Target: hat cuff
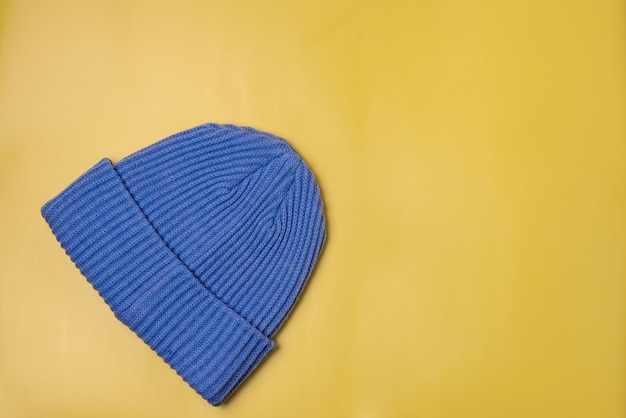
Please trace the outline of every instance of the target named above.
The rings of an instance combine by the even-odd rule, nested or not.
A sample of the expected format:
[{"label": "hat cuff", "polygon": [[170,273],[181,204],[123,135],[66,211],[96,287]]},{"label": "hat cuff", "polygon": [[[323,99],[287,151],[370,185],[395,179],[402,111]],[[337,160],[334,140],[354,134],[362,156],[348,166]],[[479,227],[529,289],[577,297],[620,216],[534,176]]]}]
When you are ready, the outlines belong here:
[{"label": "hat cuff", "polygon": [[132,330],[166,361],[188,384],[213,405],[220,405],[274,348],[274,342],[227,306],[206,288],[168,247],[136,203],[109,159],[103,159],[42,207],[42,213],[63,248],[83,274],[104,299],[118,318]]}]

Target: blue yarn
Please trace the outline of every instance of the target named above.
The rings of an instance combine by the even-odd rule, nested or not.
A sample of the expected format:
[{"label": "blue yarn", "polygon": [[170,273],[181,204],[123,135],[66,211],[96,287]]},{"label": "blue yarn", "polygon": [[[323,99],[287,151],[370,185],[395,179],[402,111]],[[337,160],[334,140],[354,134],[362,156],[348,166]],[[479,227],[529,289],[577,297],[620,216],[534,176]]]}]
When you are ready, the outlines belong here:
[{"label": "blue yarn", "polygon": [[130,328],[167,362],[188,384],[213,405],[221,405],[274,347],[273,337],[289,314],[309,276],[325,240],[325,225],[320,194],[314,176],[300,157],[283,139],[253,129],[227,125],[207,124],[179,133],[132,154],[115,164],[103,159],[42,207],[42,214],[66,252],[120,320]]}]

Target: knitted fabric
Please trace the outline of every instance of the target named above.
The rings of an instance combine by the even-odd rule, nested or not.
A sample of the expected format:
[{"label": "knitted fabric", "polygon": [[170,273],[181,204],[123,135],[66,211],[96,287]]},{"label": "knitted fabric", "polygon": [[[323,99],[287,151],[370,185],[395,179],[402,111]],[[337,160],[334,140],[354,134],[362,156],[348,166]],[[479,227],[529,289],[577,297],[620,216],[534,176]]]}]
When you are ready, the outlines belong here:
[{"label": "knitted fabric", "polygon": [[42,214],[66,252],[120,320],[130,328],[167,362],[188,384],[213,405],[223,403],[274,347],[272,339],[293,307],[317,259],[325,238],[325,226],[319,190],[313,175],[301,158],[283,139],[250,128],[208,124],[176,134],[139,151],[115,164],[104,158],[42,207]]}]

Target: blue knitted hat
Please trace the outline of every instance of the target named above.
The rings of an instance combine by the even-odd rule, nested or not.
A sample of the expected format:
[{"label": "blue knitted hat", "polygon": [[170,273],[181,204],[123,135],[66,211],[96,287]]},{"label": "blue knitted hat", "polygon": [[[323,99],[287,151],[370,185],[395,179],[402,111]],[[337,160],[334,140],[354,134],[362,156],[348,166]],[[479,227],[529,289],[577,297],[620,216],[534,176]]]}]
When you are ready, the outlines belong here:
[{"label": "blue knitted hat", "polygon": [[210,124],[181,132],[137,152],[115,164],[104,158],[42,207],[42,213],[60,243],[82,273],[104,299],[116,316],[163,358],[201,396],[216,406],[223,403],[274,347],[272,339],[293,307],[317,259],[325,238],[325,225],[319,189],[313,175],[301,158],[283,139],[250,128]]}]

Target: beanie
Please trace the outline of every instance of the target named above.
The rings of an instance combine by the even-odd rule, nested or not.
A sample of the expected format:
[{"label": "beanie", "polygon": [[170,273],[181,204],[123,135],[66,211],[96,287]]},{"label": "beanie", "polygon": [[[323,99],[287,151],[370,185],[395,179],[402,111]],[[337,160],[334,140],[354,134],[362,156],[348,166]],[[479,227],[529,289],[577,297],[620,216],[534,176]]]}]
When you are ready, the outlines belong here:
[{"label": "beanie", "polygon": [[229,125],[207,124],[173,135],[114,163],[104,158],[42,207],[42,214],[58,241],[81,272],[106,302],[119,320],[128,326],[206,400],[216,406],[224,402],[275,346],[273,339],[299,297],[325,241],[325,222],[319,188],[309,168],[284,139],[251,128]]}]

